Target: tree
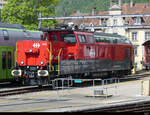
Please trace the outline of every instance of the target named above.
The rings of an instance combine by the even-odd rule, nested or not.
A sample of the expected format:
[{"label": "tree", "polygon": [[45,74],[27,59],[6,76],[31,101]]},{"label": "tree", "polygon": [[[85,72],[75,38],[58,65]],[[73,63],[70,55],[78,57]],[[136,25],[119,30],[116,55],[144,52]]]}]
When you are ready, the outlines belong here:
[{"label": "tree", "polygon": [[[42,15],[42,17],[49,17],[54,15],[55,11],[55,7],[58,2],[58,0],[6,0],[8,3],[3,8],[1,12],[1,21],[4,22],[18,24],[24,25],[27,29],[37,29],[39,21],[38,22],[39,13],[43,14]],[[42,23],[42,27],[49,27],[53,26],[56,21],[54,20],[43,20]]]}]

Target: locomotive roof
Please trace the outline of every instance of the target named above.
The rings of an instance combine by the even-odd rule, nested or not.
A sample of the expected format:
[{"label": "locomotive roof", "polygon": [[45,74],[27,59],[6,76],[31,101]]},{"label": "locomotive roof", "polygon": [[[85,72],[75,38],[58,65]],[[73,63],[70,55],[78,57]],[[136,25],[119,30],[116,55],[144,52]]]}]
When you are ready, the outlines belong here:
[{"label": "locomotive roof", "polygon": [[146,41],[141,45],[147,46],[150,45],[150,40]]},{"label": "locomotive roof", "polygon": [[74,32],[75,31],[79,32],[83,32],[94,33],[83,29],[74,29],[74,30],[70,28],[62,28],[64,29],[60,28],[62,29],[58,28],[41,28],[38,30],[45,32],[52,32],[56,31],[54,32],[63,31]]},{"label": "locomotive roof", "polygon": [[21,29],[26,29],[23,25],[15,24],[2,23],[0,23],[0,28],[8,28]]},{"label": "locomotive roof", "polygon": [[107,36],[111,37],[109,36],[114,37],[125,37],[117,34],[104,33],[100,32],[94,32],[94,35]]}]

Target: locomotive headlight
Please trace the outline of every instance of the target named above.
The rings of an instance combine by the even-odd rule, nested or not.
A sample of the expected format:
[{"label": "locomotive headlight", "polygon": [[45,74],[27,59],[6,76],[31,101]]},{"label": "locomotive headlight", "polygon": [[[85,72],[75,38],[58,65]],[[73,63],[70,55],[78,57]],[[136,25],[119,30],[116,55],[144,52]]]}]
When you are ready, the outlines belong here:
[{"label": "locomotive headlight", "polygon": [[32,49],[30,49],[29,52],[32,53]]},{"label": "locomotive headlight", "polygon": [[43,60],[42,62],[41,60],[41,65],[44,64]]},{"label": "locomotive headlight", "polygon": [[22,62],[21,60],[21,64],[24,64],[23,60]]}]

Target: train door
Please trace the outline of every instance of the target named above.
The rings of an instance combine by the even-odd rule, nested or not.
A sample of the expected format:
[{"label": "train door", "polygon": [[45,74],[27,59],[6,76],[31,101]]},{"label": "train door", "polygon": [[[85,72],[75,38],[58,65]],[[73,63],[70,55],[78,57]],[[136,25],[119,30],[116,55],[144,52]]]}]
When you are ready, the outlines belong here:
[{"label": "train door", "polygon": [[13,67],[13,47],[7,46],[0,46],[0,79],[2,80],[3,78],[3,80],[12,78],[11,73],[11,71]]},{"label": "train door", "polygon": [[95,47],[96,49],[95,44],[95,42],[93,36],[91,35],[87,35],[88,41],[89,55],[89,59],[95,59],[95,56],[96,52],[94,51],[96,51]]},{"label": "train door", "polygon": [[84,59],[88,56],[87,52],[88,54],[87,50],[88,46],[87,48],[87,43],[86,36],[83,34],[77,34],[78,39],[79,43],[79,49],[78,58],[80,59]]}]

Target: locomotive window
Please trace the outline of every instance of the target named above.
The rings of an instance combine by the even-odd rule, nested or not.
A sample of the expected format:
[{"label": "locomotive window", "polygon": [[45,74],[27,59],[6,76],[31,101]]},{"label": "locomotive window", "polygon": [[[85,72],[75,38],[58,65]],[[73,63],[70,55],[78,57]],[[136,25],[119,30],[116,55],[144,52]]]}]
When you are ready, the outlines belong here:
[{"label": "locomotive window", "polygon": [[93,37],[92,36],[88,36],[90,43],[94,43]]},{"label": "locomotive window", "polygon": [[119,40],[115,39],[114,38],[113,43],[117,43],[117,41]]},{"label": "locomotive window", "polygon": [[109,38],[107,38],[105,39],[107,43],[111,43],[110,42]]},{"label": "locomotive window", "polygon": [[147,52],[149,55],[150,51],[150,47],[147,48]]},{"label": "locomotive window", "polygon": [[42,39],[45,40],[47,40],[47,35],[49,34],[45,33],[44,34]]},{"label": "locomotive window", "polygon": [[6,52],[2,52],[2,69],[6,69]]},{"label": "locomotive window", "polygon": [[74,34],[61,34],[61,41],[62,41],[70,43],[76,43],[76,39]]},{"label": "locomotive window", "polygon": [[125,58],[129,58],[130,56],[130,50],[131,49],[127,48],[125,50]]},{"label": "locomotive window", "polygon": [[51,40],[53,41],[57,41],[57,35],[51,35]]},{"label": "locomotive window", "polygon": [[86,39],[84,35],[78,35],[79,44],[80,43],[87,43]]},{"label": "locomotive window", "polygon": [[29,38],[33,36],[30,35],[30,32],[26,31],[24,31],[24,33],[25,37]]},{"label": "locomotive window", "polygon": [[5,40],[9,40],[8,30],[7,32],[7,30],[3,30],[4,41]]},{"label": "locomotive window", "polygon": [[8,69],[11,69],[11,52],[8,52]]}]

